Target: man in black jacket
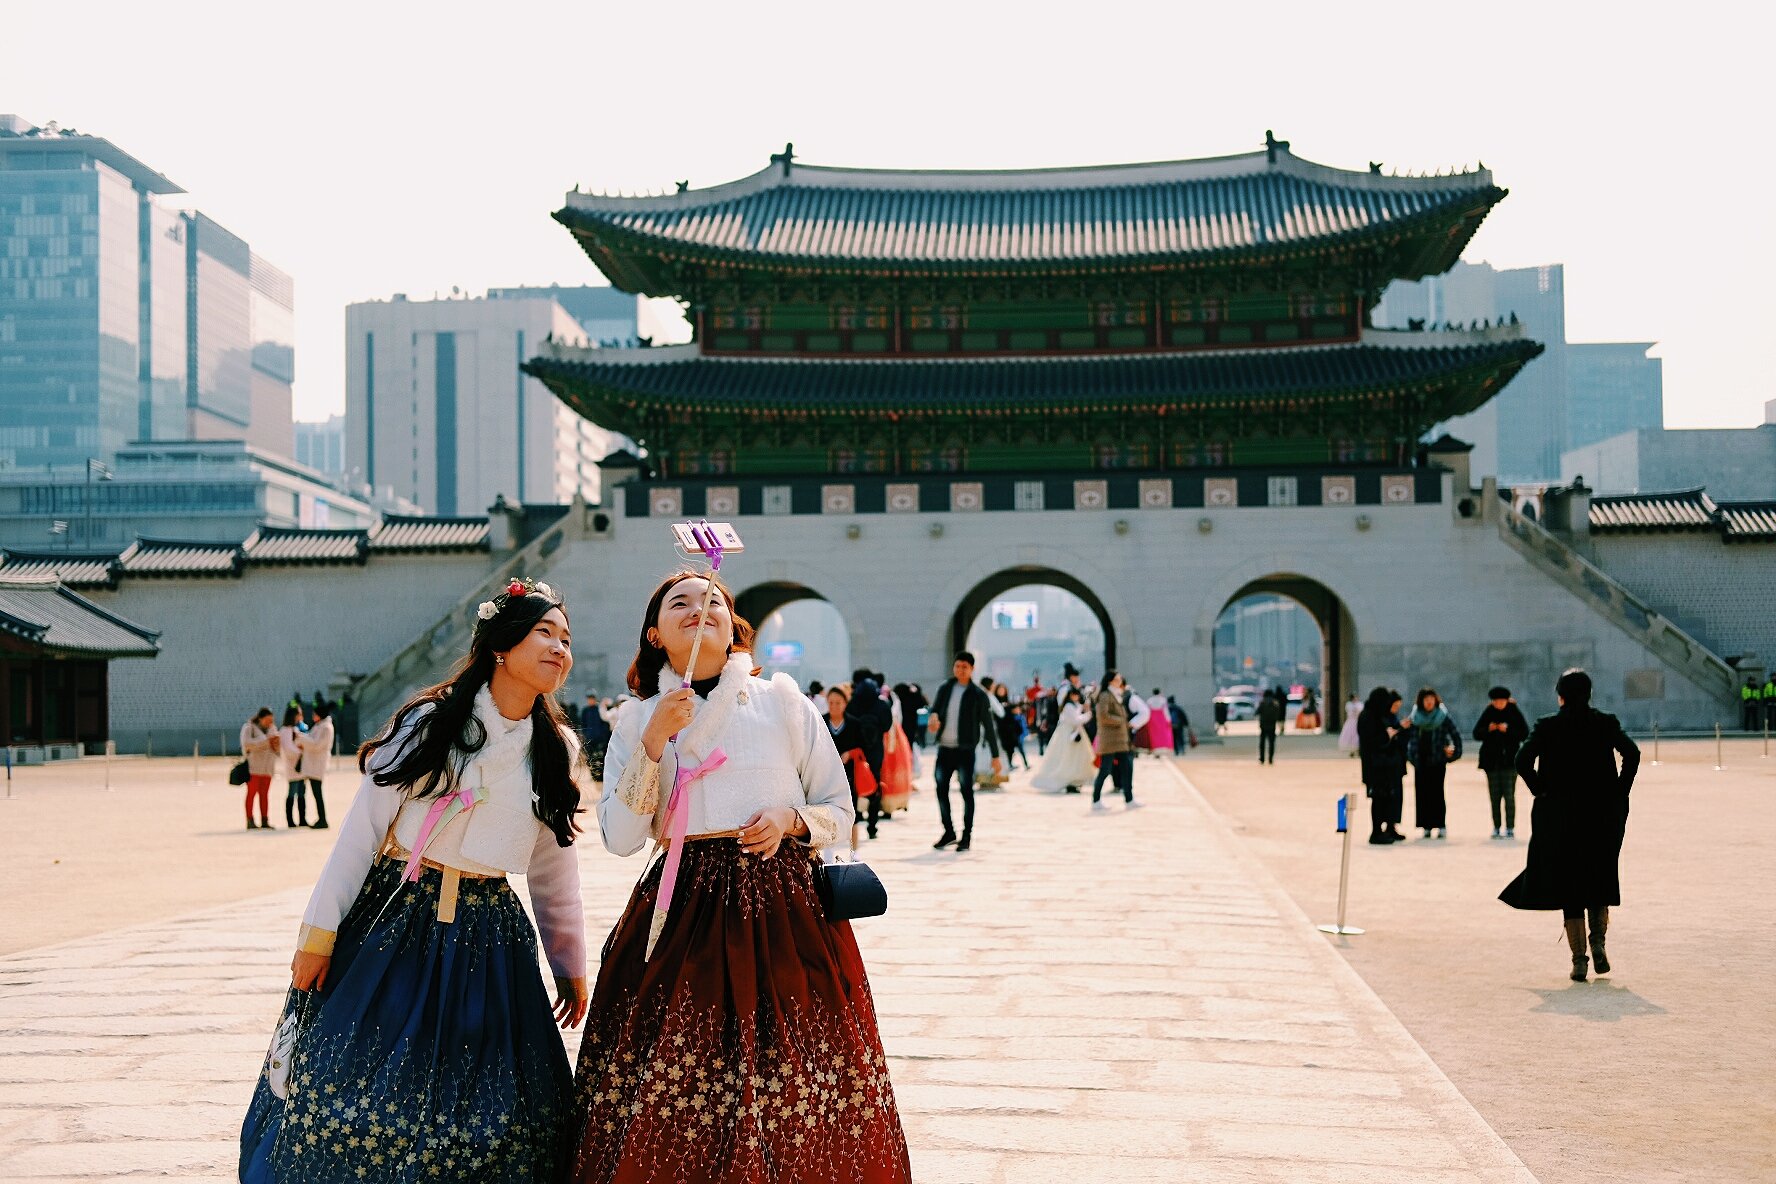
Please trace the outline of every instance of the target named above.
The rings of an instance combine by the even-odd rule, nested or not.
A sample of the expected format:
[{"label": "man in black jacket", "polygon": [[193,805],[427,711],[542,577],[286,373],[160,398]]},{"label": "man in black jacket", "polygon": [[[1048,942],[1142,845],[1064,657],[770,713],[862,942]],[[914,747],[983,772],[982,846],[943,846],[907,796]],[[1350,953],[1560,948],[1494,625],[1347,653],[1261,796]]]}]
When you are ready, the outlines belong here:
[{"label": "man in black jacket", "polygon": [[[970,850],[974,815],[974,772],[976,744],[984,736],[992,753],[992,772],[999,774],[1002,764],[988,694],[973,682],[974,655],[964,650],[955,656],[952,678],[942,683],[932,708],[929,729],[937,736],[938,749],[935,762],[936,789],[943,833],[933,847],[940,850],[955,842],[957,852]],[[958,775],[964,811],[963,828],[959,843],[953,825],[949,799],[950,776]]]},{"label": "man in black jacket", "polygon": [[[1514,838],[1516,773],[1515,763],[1519,748],[1529,733],[1527,721],[1504,686],[1494,686],[1488,693],[1489,705],[1479,716],[1472,737],[1480,743],[1478,762],[1488,781],[1493,824],[1492,839]],[[1501,834],[1501,806],[1503,815],[1503,830]]]}]

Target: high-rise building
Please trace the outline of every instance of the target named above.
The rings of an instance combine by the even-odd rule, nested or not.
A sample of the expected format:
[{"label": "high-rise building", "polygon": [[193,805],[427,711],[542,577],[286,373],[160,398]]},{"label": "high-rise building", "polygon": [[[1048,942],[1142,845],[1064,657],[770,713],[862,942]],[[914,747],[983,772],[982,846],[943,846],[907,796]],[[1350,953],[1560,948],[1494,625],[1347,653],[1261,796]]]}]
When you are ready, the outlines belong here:
[{"label": "high-rise building", "polygon": [[1661,429],[1663,422],[1662,359],[1647,356],[1655,342],[1571,344],[1566,347],[1568,386],[1566,450],[1577,449],[1629,431]]},{"label": "high-rise building", "polygon": [[392,300],[348,305],[345,461],[347,482],[413,500],[431,514],[481,513],[500,496],[515,502],[566,502],[578,494],[595,501],[599,493],[598,460],[628,442],[576,415],[519,368],[549,340],[581,341],[584,327],[551,295],[411,301],[397,294]]},{"label": "high-rise building", "polygon": [[1573,344],[1566,340],[1563,265],[1500,270],[1485,263],[1460,262],[1445,275],[1389,285],[1374,312],[1377,327],[1406,328],[1416,322],[1465,326],[1515,317],[1531,337],[1546,344],[1544,355],[1529,364],[1505,391],[1475,412],[1436,428],[1475,444],[1471,462],[1475,475],[1498,475],[1505,483],[1551,481],[1559,476],[1563,452],[1632,430],[1663,426],[1661,361],[1646,356],[1653,343]]},{"label": "high-rise building", "polygon": [[293,358],[293,289],[289,277],[253,254],[246,243],[204,215],[167,209],[158,200],[184,190],[104,138],[0,117],[0,393],[0,460],[21,466],[74,465],[111,457],[133,440],[244,439],[268,451],[289,454]]},{"label": "high-rise building", "polygon": [[524,299],[547,298],[555,300],[578,322],[585,337],[593,344],[622,346],[633,345],[638,335],[638,296],[609,286],[578,286],[564,287],[553,285],[546,287],[491,288],[487,294],[489,299]]},{"label": "high-rise building", "polygon": [[1401,328],[1446,325],[1465,327],[1516,317],[1530,337],[1546,344],[1542,356],[1529,363],[1505,390],[1474,412],[1438,426],[1433,435],[1445,431],[1473,444],[1472,471],[1477,475],[1496,475],[1507,482],[1551,479],[1557,474],[1563,441],[1566,379],[1563,265],[1498,271],[1489,264],[1463,261],[1443,275],[1390,284],[1374,312],[1377,327]]},{"label": "high-rise building", "polygon": [[322,422],[297,422],[293,423],[294,441],[293,458],[299,463],[327,475],[334,480],[342,479],[345,472],[344,454],[345,420],[342,415],[335,415]]}]

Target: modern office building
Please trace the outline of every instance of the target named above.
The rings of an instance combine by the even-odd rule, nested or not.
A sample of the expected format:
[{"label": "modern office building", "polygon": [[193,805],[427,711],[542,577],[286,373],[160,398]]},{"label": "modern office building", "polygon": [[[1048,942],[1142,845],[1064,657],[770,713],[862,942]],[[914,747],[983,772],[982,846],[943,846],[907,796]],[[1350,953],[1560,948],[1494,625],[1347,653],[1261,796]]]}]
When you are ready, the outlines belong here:
[{"label": "modern office building", "polygon": [[1574,450],[1630,431],[1659,430],[1663,427],[1662,359],[1647,356],[1656,342],[1629,343],[1578,343],[1565,346],[1568,382],[1565,450]]},{"label": "modern office building", "polygon": [[246,243],[204,215],[165,208],[160,199],[185,190],[107,140],[3,114],[0,124],[0,462],[27,467],[84,465],[89,459],[108,460],[132,440],[240,438],[285,455],[290,451],[290,389],[294,378],[293,287],[289,277],[253,254]]},{"label": "modern office building", "polygon": [[139,537],[238,542],[262,527],[367,529],[376,523],[374,507],[331,486],[321,473],[237,441],[142,441],[118,449],[111,464],[0,469],[0,547],[28,550],[116,553]]},{"label": "modern office building", "polygon": [[502,495],[510,502],[568,502],[577,494],[595,502],[600,491],[597,460],[625,445],[621,437],[589,423],[556,400],[542,384],[519,370],[550,339],[576,343],[587,339],[581,323],[550,295],[411,301],[403,297],[348,306],[345,458],[347,483],[406,498],[434,514],[482,513]]},{"label": "modern office building", "polygon": [[1477,411],[1438,427],[1475,445],[1471,461],[1475,474],[1496,475],[1506,484],[1555,480],[1565,451],[1634,429],[1663,426],[1661,361],[1647,356],[1654,343],[1575,344],[1567,342],[1564,303],[1564,270],[1561,264],[1502,270],[1485,263],[1460,262],[1448,274],[1389,285],[1375,311],[1375,325],[1390,327],[1487,324],[1515,318],[1531,336],[1547,345],[1546,352],[1524,369],[1510,387]]},{"label": "modern office building", "polygon": [[580,326],[583,334],[592,344],[622,346],[633,345],[639,334],[639,301],[637,296],[609,286],[551,286],[545,287],[518,287],[489,289],[488,299],[554,299]]},{"label": "modern office building", "polygon": [[1582,478],[1585,485],[1600,495],[1663,493],[1704,488],[1717,502],[1776,501],[1776,421],[1751,428],[1733,429],[1635,429],[1564,452],[1560,477],[1566,484]]}]

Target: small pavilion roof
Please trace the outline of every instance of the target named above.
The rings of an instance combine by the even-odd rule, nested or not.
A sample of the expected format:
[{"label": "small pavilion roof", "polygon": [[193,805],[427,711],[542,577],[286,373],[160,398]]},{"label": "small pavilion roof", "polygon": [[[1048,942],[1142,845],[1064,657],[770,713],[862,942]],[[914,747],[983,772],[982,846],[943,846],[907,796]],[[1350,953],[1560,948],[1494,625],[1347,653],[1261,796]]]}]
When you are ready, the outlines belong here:
[{"label": "small pavilion roof", "polygon": [[1391,335],[1373,332],[1357,343],[1282,349],[1092,355],[1078,357],[1016,356],[939,359],[829,359],[704,356],[694,346],[631,351],[585,350],[558,346],[523,367],[583,414],[599,423],[634,436],[642,431],[642,411],[869,414],[1007,412],[1108,407],[1194,407],[1243,401],[1268,403],[1297,398],[1370,396],[1401,389],[1448,388],[1453,400],[1438,420],[1473,409],[1544,348],[1520,337],[1406,348],[1384,343]]},{"label": "small pavilion roof", "polygon": [[1395,176],[1338,169],[1300,159],[1279,142],[1270,150],[1225,157],[1143,164],[1009,171],[904,171],[815,167],[774,157],[771,166],[740,180],[704,189],[641,197],[570,193],[556,215],[617,287],[656,295],[677,294],[673,260],[711,265],[880,274],[988,274],[1167,267],[1224,262],[1258,262],[1363,244],[1388,244],[1400,279],[1440,273],[1452,265],[1486,213],[1505,195],[1485,168],[1436,176]]},{"label": "small pavilion roof", "polygon": [[0,572],[0,631],[46,653],[73,657],[96,658],[155,657],[158,653],[158,632],[139,626],[90,602],[52,576],[7,576]]}]

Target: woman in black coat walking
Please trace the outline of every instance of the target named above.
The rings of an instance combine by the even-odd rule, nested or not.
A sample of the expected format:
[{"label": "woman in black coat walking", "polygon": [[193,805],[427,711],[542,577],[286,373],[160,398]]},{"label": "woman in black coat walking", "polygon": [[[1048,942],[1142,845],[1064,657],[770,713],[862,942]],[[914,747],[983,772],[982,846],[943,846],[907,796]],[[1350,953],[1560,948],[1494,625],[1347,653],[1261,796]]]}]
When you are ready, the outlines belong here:
[{"label": "woman in black coat walking", "polygon": [[1415,799],[1415,820],[1425,839],[1431,838],[1434,830],[1438,839],[1446,838],[1446,805],[1445,782],[1447,765],[1460,757],[1462,750],[1461,734],[1434,688],[1424,687],[1417,693],[1414,710],[1404,725],[1411,730],[1407,746],[1407,757],[1414,767]]},{"label": "woman in black coat walking", "polygon": [[1589,947],[1599,975],[1611,970],[1604,946],[1611,906],[1620,904],[1618,863],[1632,787],[1640,760],[1639,748],[1624,733],[1617,718],[1590,707],[1591,679],[1582,669],[1563,673],[1556,687],[1560,710],[1539,720],[1517,756],[1517,771],[1534,799],[1527,867],[1498,897],[1518,910],[1561,910],[1572,959],[1571,979],[1581,983],[1587,978],[1587,911],[1590,923]]},{"label": "woman in black coat walking", "polygon": [[1398,717],[1401,699],[1397,692],[1378,686],[1372,690],[1356,721],[1363,780],[1371,802],[1372,833],[1369,840],[1371,844],[1387,844],[1403,839],[1397,828],[1402,812],[1406,738]]}]

